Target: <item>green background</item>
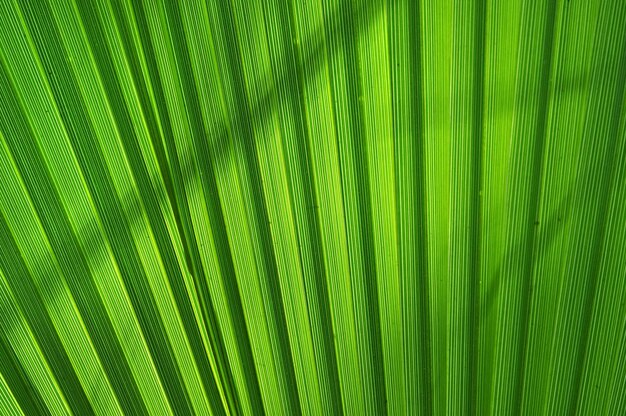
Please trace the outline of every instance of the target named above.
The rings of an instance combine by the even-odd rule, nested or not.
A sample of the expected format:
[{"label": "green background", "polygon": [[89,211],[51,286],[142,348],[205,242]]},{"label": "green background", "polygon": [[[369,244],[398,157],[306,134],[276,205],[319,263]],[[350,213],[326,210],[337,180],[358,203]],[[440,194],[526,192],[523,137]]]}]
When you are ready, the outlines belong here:
[{"label": "green background", "polygon": [[0,415],[186,415],[385,415],[625,415],[626,407],[626,2],[617,0],[0,0]]}]

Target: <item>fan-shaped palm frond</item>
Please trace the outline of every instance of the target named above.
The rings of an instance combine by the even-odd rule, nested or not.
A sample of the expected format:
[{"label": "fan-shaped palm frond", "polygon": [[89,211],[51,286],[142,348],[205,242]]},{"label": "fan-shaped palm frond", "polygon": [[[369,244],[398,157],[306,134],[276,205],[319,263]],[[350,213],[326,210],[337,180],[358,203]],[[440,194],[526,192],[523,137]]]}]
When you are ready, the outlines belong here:
[{"label": "fan-shaped palm frond", "polygon": [[0,0],[0,415],[72,414],[395,415],[626,414],[626,3],[622,0]]}]

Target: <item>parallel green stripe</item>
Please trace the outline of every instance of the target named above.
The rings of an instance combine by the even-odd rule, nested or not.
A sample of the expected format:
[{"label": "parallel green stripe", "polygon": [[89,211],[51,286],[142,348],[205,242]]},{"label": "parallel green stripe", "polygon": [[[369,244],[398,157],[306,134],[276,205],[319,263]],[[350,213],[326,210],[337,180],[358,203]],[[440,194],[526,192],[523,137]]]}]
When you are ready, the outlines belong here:
[{"label": "parallel green stripe", "polygon": [[[40,352],[43,363],[47,362],[51,372],[52,377],[64,381],[59,387],[61,396],[67,396],[71,406],[76,409],[90,409],[89,403],[74,369],[56,331],[53,323],[35,283],[29,276],[29,272],[23,258],[7,223],[7,218],[3,215],[0,222],[0,236],[2,243],[2,256],[0,256],[0,266],[5,276],[11,276],[10,280],[5,277],[6,287],[14,293],[15,300],[13,305],[3,302],[1,307],[23,311],[22,321],[32,328],[33,345],[48,346]],[[20,375],[19,367],[13,368],[16,364],[9,360],[3,361],[3,366],[7,366],[8,373],[3,372],[7,377],[16,377],[24,383],[28,383]],[[2,147],[2,166],[4,179],[11,177],[5,173],[8,168],[15,170],[14,164],[9,165],[8,153],[3,140]],[[3,188],[2,200],[15,200],[15,191]],[[25,400],[36,403],[26,406],[30,408],[38,403],[38,394],[35,390],[32,398],[24,399],[20,396],[20,401]],[[29,365],[34,364],[36,369],[38,362],[20,364],[28,375]],[[5,344],[3,352],[9,357],[11,348],[10,344]],[[52,387],[42,383],[36,389]],[[10,333],[9,326],[3,328],[3,333]],[[28,389],[23,392],[28,398]],[[23,353],[27,351],[16,351]],[[2,341],[7,343],[6,339]]]},{"label": "parallel green stripe", "polygon": [[[344,380],[346,366],[344,349],[353,342],[352,334],[347,338],[346,318],[351,319],[351,307],[347,308],[341,302],[346,291],[345,285],[349,283],[349,268],[347,240],[343,207],[335,114],[330,76],[326,61],[328,51],[326,38],[337,31],[340,23],[335,19],[328,28],[324,23],[323,4],[311,2],[293,4],[294,23],[297,29],[295,37],[300,49],[301,84],[306,105],[306,126],[309,133],[308,147],[310,146],[312,180],[317,204],[313,208],[319,219],[319,230],[326,274],[323,279],[318,275],[316,282],[320,319],[312,329],[324,337],[324,349],[331,374],[329,382],[332,392],[328,397],[333,400],[332,408],[334,414],[340,414],[345,409],[353,407],[351,399],[345,396],[348,386]],[[348,293],[347,301],[352,299]],[[357,365],[351,361],[350,366]]]},{"label": "parallel green stripe", "polygon": [[478,355],[478,379],[483,381],[477,385],[477,413],[486,413],[490,411],[492,392],[494,388],[495,364],[494,352],[498,343],[497,336],[499,313],[499,295],[504,285],[505,278],[503,271],[509,258],[519,247],[508,250],[505,243],[507,224],[508,163],[513,142],[508,138],[512,135],[513,121],[517,114],[515,110],[516,91],[506,86],[516,83],[518,48],[525,45],[519,42],[521,28],[519,22],[522,6],[521,2],[508,5],[498,2],[487,4],[486,12],[487,20],[485,30],[485,88],[483,124],[484,131],[482,156],[485,161],[481,190],[483,200],[481,224],[480,315],[481,328],[479,334]]},{"label": "parallel green stripe", "polygon": [[[32,204],[36,211],[49,214],[39,216],[43,230],[49,238],[50,246],[58,260],[61,272],[85,323],[87,331],[92,333],[91,341],[102,361],[105,370],[109,375],[114,389],[121,402],[124,412],[141,414],[147,412],[140,397],[118,341],[96,287],[90,276],[90,271],[84,256],[93,254],[82,250],[69,222],[48,172],[35,170],[31,173],[25,165],[30,164],[34,167],[45,167],[46,163],[41,156],[39,150],[34,145],[28,156],[18,153],[17,148],[24,145],[26,141],[33,140],[28,131],[21,130],[14,135],[7,133],[6,141],[13,153],[15,162],[22,175],[25,187],[29,189]],[[13,117],[11,121],[14,125],[22,125],[25,130],[27,121],[18,119],[19,110],[12,110]],[[6,127],[5,120],[0,117],[0,126]],[[19,145],[13,140],[17,137],[21,137]]]},{"label": "parallel green stripe", "polygon": [[477,329],[478,317],[480,254],[480,226],[482,205],[481,182],[483,163],[482,157],[483,129],[484,48],[485,42],[484,35],[485,5],[482,1],[472,2],[457,2],[453,13],[452,102],[450,117],[451,128],[450,219],[448,267],[449,271],[448,314],[447,412],[453,414],[473,414],[476,410],[476,386],[471,377],[477,370],[477,352],[478,340]]},{"label": "parallel green stripe", "polygon": [[[423,11],[417,2],[404,1],[392,5],[388,11],[391,57],[390,63],[394,121],[395,169],[396,180],[398,234],[400,285],[396,289],[401,300],[401,317],[390,324],[402,331],[392,342],[400,347],[403,358],[402,367],[386,372],[391,388],[389,394],[395,396],[395,400],[389,400],[389,414],[403,414],[413,408],[421,414],[431,414],[434,408],[433,403],[431,336],[428,252],[428,245],[423,237],[428,233],[426,213],[426,175],[425,152],[426,135],[422,113],[425,104],[422,65],[424,57],[421,51],[423,36],[419,22]],[[420,68],[419,73],[412,72],[408,68]],[[402,322],[402,327],[397,325],[398,320]]]},{"label": "parallel green stripe", "polygon": [[[581,130],[583,121],[579,114],[586,111],[588,91],[584,86],[588,83],[594,33],[597,20],[598,4],[590,3],[573,4],[558,10],[560,27],[556,34],[558,41],[554,46],[559,62],[552,90],[552,113],[549,122],[549,134],[543,182],[543,194],[538,225],[540,233],[536,248],[536,258],[533,274],[533,288],[535,300],[531,307],[530,327],[526,363],[536,363],[537,368],[546,368],[550,363],[550,356],[546,352],[546,338],[551,337],[556,317],[556,302],[548,301],[558,296],[561,270],[566,261],[563,251],[568,241],[571,222],[569,213],[576,187],[576,177],[571,173],[577,171],[578,161],[576,157],[582,144]],[[549,372],[527,372],[525,376],[523,409],[529,413],[540,412],[545,402],[550,381]],[[555,93],[559,91],[566,91],[565,95]]]},{"label": "parallel green stripe", "polygon": [[[604,236],[609,197],[614,180],[621,108],[626,80],[626,57],[623,52],[626,45],[626,34],[618,29],[626,24],[626,9],[618,2],[609,2],[601,6],[599,18],[607,24],[597,24],[594,52],[595,58],[591,70],[592,75],[602,73],[601,77],[594,77],[591,85],[587,112],[582,133],[583,140],[576,196],[577,204],[572,213],[572,235],[567,254],[573,260],[565,265],[561,296],[552,352],[554,359],[551,368],[552,378],[560,383],[558,391],[553,388],[546,404],[547,411],[564,408],[572,412],[576,407],[590,328],[592,309],[597,288],[601,249]],[[597,136],[604,140],[588,140]],[[563,354],[565,347],[569,351]]]},{"label": "parallel green stripe", "polygon": [[[537,5],[532,2],[524,2],[521,11],[515,105],[519,110],[513,115],[506,200],[507,208],[505,247],[506,256],[497,278],[501,280],[499,309],[508,313],[500,315],[495,351],[492,411],[496,413],[512,413],[521,401],[525,369],[526,341],[529,331],[528,316],[533,298],[531,275],[540,222],[538,218],[540,201],[542,193],[541,180],[546,150],[546,129],[549,108],[548,104],[549,80],[556,64],[553,53],[554,35],[556,24],[556,4]],[[518,172],[527,172],[523,176]]]},{"label": "parallel green stripe", "polygon": [[[69,414],[70,410],[64,396],[75,392],[82,393],[82,389],[78,388],[72,392],[67,384],[57,385],[52,369],[47,365],[46,360],[58,370],[58,367],[54,361],[44,355],[44,351],[39,349],[33,332],[29,329],[25,317],[17,315],[13,320],[3,319],[2,335],[0,347],[1,370],[4,377],[11,387],[12,394],[19,404],[20,408],[28,413],[41,414],[48,414],[52,411],[62,414]],[[10,318],[12,313],[28,309],[21,309],[16,300],[11,298],[4,274],[0,273],[3,279],[0,283],[2,292],[2,310],[4,318]],[[3,247],[8,247],[6,222],[4,218],[0,218],[0,227]],[[69,384],[77,380],[75,373]],[[5,270],[13,272],[10,268],[2,266]],[[87,402],[83,392],[82,399]],[[7,258],[12,259],[9,252]],[[11,323],[13,327],[6,325]]]},{"label": "parallel green stripe", "polygon": [[[421,45],[410,45],[414,48],[418,47],[422,52],[423,81],[424,159],[426,182],[424,193],[426,204],[426,232],[421,235],[428,252],[428,269],[432,363],[433,403],[433,414],[447,414],[447,388],[448,330],[447,326],[449,285],[449,264],[450,188],[451,114],[453,97],[450,93],[452,78],[452,52],[454,33],[452,29],[453,15],[456,5],[452,2],[444,0],[421,2],[420,24],[422,38]],[[402,70],[410,72],[412,67],[408,66]]]},{"label": "parallel green stripe", "polygon": [[341,1],[332,9],[331,20],[326,22],[326,26],[337,25],[337,30],[329,36],[330,47],[339,49],[332,66],[331,81],[334,95],[338,103],[338,110],[335,114],[340,140],[339,152],[349,253],[350,265],[352,308],[354,315],[356,349],[360,369],[359,374],[350,375],[362,379],[362,392],[356,385],[352,399],[363,403],[365,413],[384,414],[386,397],[384,378],[384,369],[382,351],[379,302],[377,282],[377,264],[374,244],[372,207],[371,170],[368,156],[369,150],[366,127],[364,76],[363,69],[365,64],[359,55],[359,34],[357,30],[361,27],[367,29],[371,28],[370,14],[377,3],[366,1],[355,5],[348,1]]},{"label": "parallel green stripe", "polygon": [[[92,406],[104,406],[100,410],[119,412],[117,400],[113,396],[113,392],[105,390],[96,395],[95,388],[111,388],[108,379],[100,379],[103,374],[92,374],[91,371],[112,371],[115,363],[102,356],[107,339],[113,342],[113,351],[106,351],[116,359],[122,356],[99,297],[92,281],[86,280],[87,287],[82,287],[77,292],[77,275],[88,276],[89,272],[60,202],[37,144],[33,138],[31,127],[21,109],[17,94],[8,92],[12,87],[7,73],[1,67],[0,72],[0,92],[13,99],[5,101],[5,109],[11,112],[12,117],[9,121],[7,111],[0,112],[0,128],[7,133],[4,138],[15,164],[17,182],[21,181],[24,188],[24,207],[31,205],[34,212],[40,213],[38,218],[32,217],[16,208],[13,215],[24,215],[23,221],[33,221],[48,237],[45,244],[49,257],[49,262],[41,267],[50,267],[48,273],[42,273],[41,279],[46,278],[49,272],[51,278],[49,282],[42,280],[44,301],[66,305],[63,313],[67,313],[67,328],[58,328],[63,343],[68,343],[70,331],[77,330],[86,325],[83,342],[71,341],[75,350],[70,349],[70,360],[74,362],[74,366],[81,383],[94,383],[91,385],[87,384],[85,393],[89,398]],[[77,354],[87,354],[88,358],[92,353],[100,353],[102,361],[96,359],[90,368],[76,367]],[[131,384],[124,390],[131,393],[130,403],[142,404],[132,389],[133,385],[126,369],[122,370]],[[104,339],[86,338],[89,330],[104,332]],[[16,243],[26,237],[19,230],[12,229]],[[35,267],[36,258],[24,259]],[[8,207],[8,200],[4,199],[3,206]],[[94,310],[94,314],[84,315],[88,311]],[[57,317],[60,311],[50,312]],[[98,368],[103,361],[106,368]],[[80,332],[73,336],[81,339]],[[105,402],[93,403],[101,398]],[[88,413],[90,408],[86,407],[82,410]],[[78,316],[82,312],[82,319]]]},{"label": "parallel green stripe", "polygon": [[[626,218],[622,214],[626,208],[626,178],[625,165],[617,161],[624,161],[626,156],[626,88],[621,103],[620,125],[615,152],[615,164],[607,210],[607,220],[603,238],[601,259],[598,268],[598,281],[591,314],[591,319],[584,360],[577,397],[576,411],[582,414],[589,414],[599,408],[607,409],[608,403],[602,393],[610,389],[612,379],[611,374],[614,368],[618,368],[622,355],[620,351],[620,335],[624,328],[624,320],[612,319],[613,316],[624,316],[626,303],[619,301],[626,297],[625,279],[610,279],[626,267],[626,260],[619,254],[625,251],[626,239],[614,238],[618,235],[626,235]],[[597,354],[593,352],[602,348],[603,354]]]},{"label": "parallel green stripe", "polygon": [[[272,1],[265,10],[266,19],[275,18],[266,28],[270,46],[269,51],[276,94],[268,92],[264,97],[272,98],[272,106],[277,109],[286,157],[288,188],[293,201],[294,219],[298,231],[296,235],[304,283],[308,318],[303,324],[311,326],[311,346],[315,353],[314,363],[308,362],[312,370],[307,370],[318,379],[313,382],[320,384],[318,388],[322,396],[313,400],[322,400],[325,413],[337,411],[339,387],[336,363],[332,343],[332,339],[327,328],[319,324],[329,321],[328,296],[325,281],[326,277],[322,254],[322,243],[319,226],[318,203],[313,189],[311,159],[312,155],[309,145],[311,139],[306,122],[307,102],[304,95],[303,65],[311,65],[317,68],[321,67],[322,61],[314,55],[303,55],[294,17],[294,5],[291,1],[288,7],[281,7],[280,1]],[[266,104],[263,98],[256,106],[262,109]],[[319,413],[323,411],[319,407],[313,411]],[[304,325],[304,333],[309,332]]]},{"label": "parallel green stripe", "polygon": [[[12,392],[9,386],[0,373],[0,410],[3,414],[18,415],[24,415],[23,411]],[[30,411],[34,411],[34,409],[30,409]]]},{"label": "parallel green stripe", "polygon": [[0,3],[0,313],[0,414],[312,414],[582,414],[622,414],[626,409],[626,284],[626,214],[626,8],[621,0],[591,1],[314,0],[310,1],[10,0]]},{"label": "parallel green stripe", "polygon": [[[103,164],[105,159],[100,152],[96,151],[95,142],[77,141],[81,131],[89,137],[97,137],[92,133],[94,128],[88,120],[85,108],[82,104],[75,87],[76,83],[71,71],[65,64],[62,53],[49,53],[42,56],[42,63],[47,72],[51,73],[53,69],[60,74],[73,77],[69,79],[64,76],[60,76],[51,83],[52,91],[59,105],[59,110],[69,137],[75,149],[78,161],[83,170],[88,187],[94,198],[94,202],[102,219],[113,252],[117,260],[123,279],[133,275],[129,270],[138,271],[140,267],[137,256],[133,264],[128,262],[134,257],[129,256],[129,248],[125,242],[132,241],[130,234],[124,235],[129,232],[130,227],[120,227],[120,220],[125,218],[124,212],[116,192],[112,188],[113,183],[105,172]],[[146,286],[148,280],[140,279],[133,279],[125,282],[134,307],[144,331],[157,323],[146,316],[156,316],[153,302],[144,303],[141,307],[137,307],[142,298],[138,293],[146,294],[148,290]],[[163,348],[165,344],[151,340],[157,333],[151,334],[145,334],[152,353],[158,348]],[[167,361],[162,359],[156,359],[155,364],[162,369]],[[167,377],[166,389],[177,378]],[[107,189],[95,185],[96,183],[108,183]],[[175,373],[174,367],[170,366],[169,372]],[[49,36],[54,36],[56,32],[49,32]],[[104,182],[95,178],[105,178]],[[68,109],[67,105],[71,105],[72,111]],[[178,399],[177,404],[185,402]],[[39,25],[45,21],[38,20]],[[54,64],[48,59],[54,59]],[[41,40],[35,39],[36,43]],[[154,328],[158,331],[163,330]]]}]

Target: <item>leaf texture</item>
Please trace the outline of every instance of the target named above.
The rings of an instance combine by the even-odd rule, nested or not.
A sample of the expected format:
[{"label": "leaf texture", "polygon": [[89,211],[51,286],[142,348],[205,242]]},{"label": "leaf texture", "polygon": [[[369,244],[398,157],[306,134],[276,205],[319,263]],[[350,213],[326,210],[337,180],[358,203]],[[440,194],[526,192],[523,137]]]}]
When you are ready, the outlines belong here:
[{"label": "leaf texture", "polygon": [[433,0],[188,0],[0,0],[0,407],[2,415],[189,415],[466,415],[541,414],[621,415],[626,413],[626,32],[626,4],[621,0]]}]

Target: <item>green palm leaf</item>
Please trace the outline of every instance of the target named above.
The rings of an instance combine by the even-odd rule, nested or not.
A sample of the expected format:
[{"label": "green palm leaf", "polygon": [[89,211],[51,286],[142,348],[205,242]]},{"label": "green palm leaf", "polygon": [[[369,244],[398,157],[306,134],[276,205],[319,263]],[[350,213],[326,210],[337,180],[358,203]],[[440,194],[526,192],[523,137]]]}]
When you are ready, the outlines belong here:
[{"label": "green palm leaf", "polygon": [[622,0],[474,1],[438,0],[192,0],[188,1],[74,0],[1,0],[0,5],[0,413],[4,415],[333,414],[478,414],[626,414],[626,6]]}]

